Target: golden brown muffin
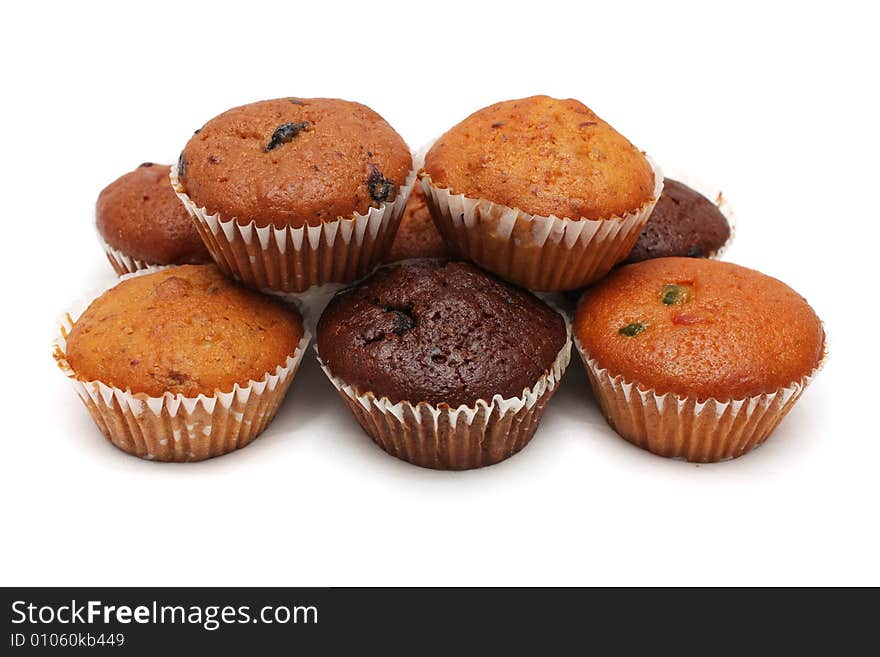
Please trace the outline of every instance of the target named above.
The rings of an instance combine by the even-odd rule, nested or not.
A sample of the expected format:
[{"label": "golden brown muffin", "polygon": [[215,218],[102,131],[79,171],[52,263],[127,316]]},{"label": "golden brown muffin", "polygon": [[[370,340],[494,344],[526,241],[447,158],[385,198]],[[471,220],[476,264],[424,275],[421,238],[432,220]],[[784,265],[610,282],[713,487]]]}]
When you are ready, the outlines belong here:
[{"label": "golden brown muffin", "polygon": [[420,186],[416,186],[413,190],[405,208],[394,242],[388,255],[384,261],[389,263],[414,258],[445,258],[449,256],[447,248],[431,217],[424,194]]},{"label": "golden brown muffin", "polygon": [[481,198],[537,215],[576,219],[601,219],[619,216],[638,209],[653,198],[654,172],[644,155],[625,138],[583,104],[574,99],[560,100],[541,95],[518,100],[503,101],[477,111],[443,135],[427,153],[424,169],[435,185],[472,198]]},{"label": "golden brown muffin", "polygon": [[304,333],[301,317],[295,309],[277,300],[243,288],[228,280],[212,265],[185,265],[124,280],[95,300],[74,324],[66,343],[66,361],[80,381],[98,381],[121,389],[156,397],[168,392],[192,397],[231,391],[236,383],[246,385],[251,380],[257,381],[286,363],[287,357],[293,355]]},{"label": "golden brown muffin", "polygon": [[172,189],[169,179],[170,166],[145,162],[133,171],[125,174],[102,190],[96,203],[96,222],[98,231],[106,243],[130,257],[149,264],[198,264],[211,262],[210,254],[204,245],[193,221]]},{"label": "golden brown muffin", "polygon": [[585,352],[610,374],[661,394],[669,392],[702,400],[735,400],[772,392],[800,381],[815,370],[824,354],[824,331],[818,316],[801,296],[779,280],[731,263],[688,258],[658,258],[619,268],[587,292],[576,313],[573,330]]},{"label": "golden brown muffin", "polygon": [[357,213],[366,213],[369,208],[394,199],[412,167],[410,151],[398,133],[374,111],[362,104],[336,99],[284,98],[253,103],[229,110],[211,120],[189,140],[179,159],[178,176],[183,189],[198,207],[205,207],[209,214],[218,213],[225,219],[234,218],[243,225],[253,221],[258,226],[292,227],[313,226]]}]

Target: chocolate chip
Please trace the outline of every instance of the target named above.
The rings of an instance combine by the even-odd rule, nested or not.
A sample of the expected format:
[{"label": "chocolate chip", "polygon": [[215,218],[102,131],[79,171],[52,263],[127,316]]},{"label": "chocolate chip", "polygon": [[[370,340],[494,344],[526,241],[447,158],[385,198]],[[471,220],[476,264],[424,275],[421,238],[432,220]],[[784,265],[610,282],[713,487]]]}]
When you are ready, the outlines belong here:
[{"label": "chocolate chip", "polygon": [[367,179],[367,186],[372,200],[376,202],[393,201],[397,194],[397,185],[391,181],[386,179],[374,164],[370,164],[370,172]]},{"label": "chocolate chip", "polygon": [[703,257],[703,249],[698,245],[693,245],[687,250],[686,255],[688,257],[692,257],[696,258]]},{"label": "chocolate chip", "polygon": [[415,327],[415,321],[411,314],[407,311],[390,308],[386,308],[384,312],[393,314],[392,321],[392,331],[399,336]]},{"label": "chocolate chip", "polygon": [[270,141],[266,146],[264,150],[268,152],[276,148],[293,140],[300,132],[308,130],[310,124],[306,121],[281,124],[277,129],[276,127]]},{"label": "chocolate chip", "polygon": [[184,156],[182,151],[178,160],[177,166],[178,170],[178,177],[181,178],[185,177],[186,173],[186,168],[188,163]]},{"label": "chocolate chip", "polygon": [[140,164],[138,168],[142,168],[155,166],[154,165],[154,163],[150,162],[142,162],[144,163]]},{"label": "chocolate chip", "polygon": [[197,135],[201,132],[201,128],[199,128],[194,131],[193,135]]}]

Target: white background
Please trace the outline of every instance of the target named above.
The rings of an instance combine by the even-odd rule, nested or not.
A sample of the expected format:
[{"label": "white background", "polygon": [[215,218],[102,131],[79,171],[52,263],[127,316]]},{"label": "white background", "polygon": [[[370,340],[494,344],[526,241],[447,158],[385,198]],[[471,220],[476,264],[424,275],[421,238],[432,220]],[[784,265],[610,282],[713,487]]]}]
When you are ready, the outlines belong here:
[{"label": "white background", "polygon": [[[2,129],[2,407],[0,583],[8,585],[677,584],[878,584],[878,432],[876,423],[878,202],[878,22],[866,3],[731,4],[727,9],[708,8],[710,3],[498,3],[263,3],[250,0],[232,5],[179,3],[4,3],[0,23],[0,59],[3,72]],[[425,471],[385,455],[363,434],[312,361],[305,363],[278,418],[251,447],[201,464],[158,464],[131,458],[105,441],[49,355],[54,320],[73,300],[113,279],[93,232],[93,205],[100,188],[143,161],[172,162],[194,129],[229,106],[280,96],[335,96],[364,102],[382,114],[415,148],[489,102],[536,93],[580,98],[663,165],[680,168],[724,190],[738,215],[737,237],[725,258],[781,278],[803,294],[825,321],[831,354],[826,367],[766,446],[734,462],[701,466],[654,457],[617,438],[600,417],[576,357],[533,442],[518,456],[492,468],[462,473]]]}]

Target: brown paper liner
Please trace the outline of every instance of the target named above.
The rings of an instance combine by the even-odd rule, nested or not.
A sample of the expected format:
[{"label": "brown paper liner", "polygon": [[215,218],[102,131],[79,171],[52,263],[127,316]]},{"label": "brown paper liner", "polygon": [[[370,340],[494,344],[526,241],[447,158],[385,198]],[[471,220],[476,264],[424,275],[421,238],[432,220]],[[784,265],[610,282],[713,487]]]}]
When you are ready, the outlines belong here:
[{"label": "brown paper liner", "polygon": [[531,289],[543,291],[560,291],[578,289],[602,277],[619,261],[628,255],[650,215],[662,191],[663,176],[659,168],[651,161],[656,185],[651,200],[634,212],[601,220],[577,219],[532,215],[517,209],[483,199],[470,198],[435,185],[426,172],[421,172],[420,179],[432,216],[445,241],[455,255],[469,259],[505,279]]},{"label": "brown paper liner", "polygon": [[611,427],[623,438],[638,446],[661,456],[705,463],[733,459],[747,453],[765,441],[795,404],[821,365],[800,380],[772,392],[737,400],[721,401],[711,398],[704,401],[671,393],[660,394],[652,389],[645,389],[609,372],[592,359],[575,337],[574,342],[585,365],[594,395]]},{"label": "brown paper liner", "polygon": [[505,399],[496,394],[491,401],[480,400],[473,406],[450,407],[444,403],[436,406],[426,403],[392,402],[386,398],[377,398],[372,392],[360,393],[330,372],[318,355],[320,365],[363,429],[387,453],[415,465],[435,469],[462,470],[492,465],[508,458],[522,449],[532,438],[547,404],[555,392],[570,359],[570,330],[565,343],[549,370],[531,387],[524,390],[520,397]]},{"label": "brown paper liner", "polygon": [[194,220],[203,241],[220,269],[230,276],[258,290],[288,293],[305,291],[312,287],[336,283],[350,283],[365,276],[384,258],[391,246],[415,178],[415,170],[411,171],[393,202],[383,203],[377,208],[370,208],[367,214],[358,214],[313,226],[276,228],[271,225],[258,228],[255,221],[242,225],[234,218],[221,218],[219,213],[209,214],[205,207],[197,207],[179,183],[176,165],[171,168],[170,178],[173,188]]},{"label": "brown paper liner", "polygon": [[[167,461],[197,461],[221,455],[246,446],[262,432],[275,415],[299,366],[310,339],[307,329],[293,354],[272,372],[268,372],[258,381],[251,380],[246,386],[235,384],[231,391],[193,397],[168,393],[160,397],[152,397],[142,393],[134,393],[97,381],[80,381],[66,359],[66,340],[76,320],[88,306],[87,301],[63,314],[53,346],[53,354],[61,370],[68,378],[98,427],[111,443],[125,452],[148,460]],[[157,271],[165,267],[153,267],[122,277],[124,279]]]}]

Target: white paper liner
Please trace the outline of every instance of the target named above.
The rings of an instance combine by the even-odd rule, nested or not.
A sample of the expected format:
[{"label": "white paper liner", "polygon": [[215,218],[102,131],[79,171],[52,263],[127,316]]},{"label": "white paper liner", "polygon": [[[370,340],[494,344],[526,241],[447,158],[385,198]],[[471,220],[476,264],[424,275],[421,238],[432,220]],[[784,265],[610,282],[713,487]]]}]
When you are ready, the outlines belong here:
[{"label": "white paper liner", "polygon": [[419,178],[434,220],[446,243],[462,255],[505,279],[534,290],[557,291],[578,289],[604,276],[614,265],[628,254],[649,217],[663,189],[663,175],[659,167],[648,157],[654,176],[654,187],[651,199],[636,211],[602,220],[561,218],[554,215],[547,216],[533,215],[518,209],[483,199],[471,198],[434,185],[429,174],[423,171]]},{"label": "white paper liner", "polygon": [[331,372],[321,359],[316,343],[314,347],[319,365],[364,429],[381,448],[392,455],[419,466],[437,469],[470,469],[494,464],[511,456],[524,447],[532,437],[547,403],[555,392],[570,361],[571,347],[571,328],[565,315],[566,341],[548,371],[518,397],[508,399],[496,394],[490,401],[480,399],[473,406],[463,405],[453,408],[445,404],[433,405],[426,402],[412,403],[408,401],[392,402],[386,397],[377,398],[372,392],[361,393]]},{"label": "white paper liner", "polygon": [[147,269],[154,265],[134,258],[126,254],[122,251],[111,246],[105,240],[101,239],[101,243],[108,259],[115,272],[120,276],[131,273],[135,273],[139,271]]},{"label": "white paper liner", "polygon": [[349,283],[363,277],[380,262],[392,244],[404,209],[415,180],[416,170],[411,170],[393,202],[384,202],[377,208],[372,206],[365,215],[356,213],[351,217],[342,217],[314,226],[276,228],[272,225],[257,227],[255,220],[243,225],[234,218],[222,219],[219,213],[210,214],[205,207],[198,207],[186,193],[177,176],[177,165],[172,165],[169,177],[173,188],[196,223],[199,233],[216,263],[225,273],[259,290],[292,293],[303,292],[312,287],[335,283]]},{"label": "white paper liner", "polygon": [[[631,443],[661,456],[705,463],[732,459],[743,455],[764,442],[794,405],[825,361],[825,354],[813,371],[799,380],[771,392],[739,399],[723,401],[712,398],[703,400],[670,392],[661,394],[650,388],[643,388],[603,368],[588,353],[574,334],[573,341],[587,371],[594,394],[606,419],[616,432]],[[827,355],[827,341],[823,349]]]},{"label": "white paper liner", "polygon": [[311,337],[307,327],[293,354],[287,357],[286,362],[256,381],[252,380],[243,386],[236,383],[230,391],[192,397],[169,393],[156,397],[121,389],[100,381],[80,381],[66,359],[66,340],[76,321],[94,299],[123,280],[164,270],[171,266],[151,266],[146,269],[128,274],[85,299],[75,303],[60,317],[57,335],[53,342],[53,355],[100,429],[112,444],[126,452],[149,460],[168,461],[197,461],[224,454],[247,445],[263,431],[277,411],[301,362]]}]

